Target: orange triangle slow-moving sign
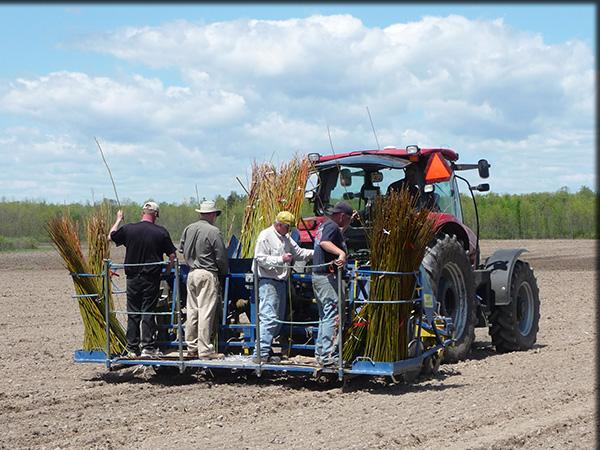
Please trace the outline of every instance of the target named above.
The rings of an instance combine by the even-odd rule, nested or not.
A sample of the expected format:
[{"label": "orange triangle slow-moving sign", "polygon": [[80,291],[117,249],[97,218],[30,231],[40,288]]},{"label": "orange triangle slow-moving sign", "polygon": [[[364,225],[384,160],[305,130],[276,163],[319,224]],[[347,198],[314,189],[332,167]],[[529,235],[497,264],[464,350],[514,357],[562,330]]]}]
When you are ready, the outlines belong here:
[{"label": "orange triangle slow-moving sign", "polygon": [[425,181],[427,184],[437,182],[445,181],[449,180],[451,175],[451,171],[447,164],[441,157],[439,153],[434,153],[430,159],[426,168],[425,173]]}]

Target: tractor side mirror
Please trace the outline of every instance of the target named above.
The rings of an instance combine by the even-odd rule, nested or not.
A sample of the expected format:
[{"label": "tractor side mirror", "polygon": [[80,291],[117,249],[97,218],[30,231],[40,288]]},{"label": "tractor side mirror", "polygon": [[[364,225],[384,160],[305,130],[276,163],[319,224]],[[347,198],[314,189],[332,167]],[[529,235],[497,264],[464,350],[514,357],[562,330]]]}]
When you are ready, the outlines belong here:
[{"label": "tractor side mirror", "polygon": [[315,198],[316,194],[319,184],[319,177],[317,173],[313,172],[309,176],[306,183],[306,187],[304,197],[309,200],[313,200]]},{"label": "tractor side mirror", "polygon": [[351,200],[355,198],[355,194],[352,192],[347,192],[343,193],[343,199],[346,200]]},{"label": "tractor side mirror", "polygon": [[352,182],[352,177],[350,169],[341,169],[339,174],[340,180],[340,184],[342,187],[346,187],[351,186]]},{"label": "tractor side mirror", "polygon": [[471,187],[472,192],[473,191],[486,192],[490,190],[490,187],[488,183],[483,183],[476,186]]},{"label": "tractor side mirror", "polygon": [[379,183],[383,181],[383,175],[382,173],[377,171],[378,172],[372,172],[371,175],[371,182],[374,183]]},{"label": "tractor side mirror", "polygon": [[[483,159],[482,159],[478,161],[478,168],[479,176],[482,178],[488,178],[489,176],[489,167],[491,167],[487,160]],[[488,188],[489,190],[489,185]]]}]

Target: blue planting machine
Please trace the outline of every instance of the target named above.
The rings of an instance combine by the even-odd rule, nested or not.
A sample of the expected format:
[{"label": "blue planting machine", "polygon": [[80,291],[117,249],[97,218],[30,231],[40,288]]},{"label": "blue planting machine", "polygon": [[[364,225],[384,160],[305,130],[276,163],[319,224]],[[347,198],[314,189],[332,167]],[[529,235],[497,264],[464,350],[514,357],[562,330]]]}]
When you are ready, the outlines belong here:
[{"label": "blue planting machine", "polygon": [[[110,353],[108,340],[105,349],[92,351],[78,350],[74,352],[74,362],[103,364],[109,370],[137,365],[175,368],[182,373],[191,368],[202,369],[223,369],[233,371],[254,371],[259,377],[264,370],[287,374],[296,373],[318,376],[325,374],[340,379],[360,375],[395,378],[401,376],[406,381],[411,381],[421,373],[436,372],[443,357],[444,348],[451,344],[452,322],[450,318],[438,316],[436,303],[429,289],[423,286],[421,272],[406,274],[375,272],[350,261],[339,280],[339,292],[346,292],[338,297],[338,315],[343,329],[361,308],[368,303],[384,303],[369,300],[369,281],[372,276],[414,276],[416,281],[413,298],[394,300],[386,303],[410,303],[412,311],[408,324],[406,359],[392,362],[379,362],[360,356],[351,361],[345,361],[341,357],[336,367],[319,367],[314,360],[314,344],[318,331],[318,314],[312,291],[310,266],[295,266],[288,279],[289,299],[287,320],[283,321],[279,342],[274,342],[274,349],[280,348],[282,359],[279,363],[254,363],[251,357],[260,327],[257,305],[258,282],[252,270],[252,259],[230,258],[230,272],[224,281],[222,309],[219,317],[217,350],[227,356],[221,360],[188,359],[185,355],[185,300],[188,266],[176,261],[170,283],[163,282],[163,291],[155,314],[159,325],[158,341],[163,353],[162,357],[149,359],[139,357],[134,359]],[[125,266],[106,259],[103,272],[104,291],[111,290],[113,295],[124,294],[125,290],[115,285],[111,275]],[[105,319],[113,314],[127,315],[126,311],[110,310],[109,302],[106,302]],[[340,356],[342,354],[344,333],[338,333],[337,343]],[[229,248],[236,248],[234,242]]]},{"label": "blue planting machine", "polygon": [[[288,282],[290,302],[278,344],[283,359],[280,363],[256,364],[250,359],[260,327],[257,311],[257,282],[251,269],[251,259],[243,259],[230,252],[230,273],[224,281],[224,297],[218,325],[217,350],[228,356],[223,360],[192,360],[184,357],[184,331],[186,266],[177,264],[170,288],[165,288],[157,315],[159,337],[165,356],[158,359],[129,359],[110,354],[108,342],[104,351],[75,351],[75,362],[102,363],[110,370],[131,365],[168,366],[183,372],[188,368],[241,370],[270,371],[337,375],[340,380],[355,375],[401,377],[409,381],[419,374],[437,371],[441,361],[454,362],[466,359],[475,338],[475,327],[487,327],[494,346],[499,353],[529,350],[535,345],[539,324],[540,301],[537,281],[529,264],[520,258],[525,248],[501,249],[482,261],[479,240],[479,217],[474,192],[487,192],[490,184],[484,183],[473,186],[458,173],[476,169],[481,178],[489,178],[489,163],[483,158],[476,164],[458,164],[459,154],[446,148],[421,148],[411,144],[405,148],[386,147],[382,150],[363,150],[331,155],[307,154],[313,166],[304,195],[313,206],[314,216],[299,219],[297,242],[305,248],[312,247],[319,224],[326,219],[325,212],[331,203],[340,199],[349,200],[357,211],[363,211],[366,224],[357,219],[344,233],[352,259],[343,271],[344,283],[340,282],[338,309],[341,330],[361,325],[351,322],[365,305],[381,302],[368,298],[371,277],[415,276],[415,289],[410,299],[383,299],[389,304],[411,304],[410,316],[401,320],[407,329],[406,344],[401,353],[407,358],[391,362],[374,361],[361,355],[348,362],[340,359],[337,367],[319,368],[313,359],[315,338],[318,332],[318,314],[312,291],[310,267],[295,265]],[[375,200],[399,183],[404,184],[418,196],[418,206],[430,209],[429,216],[434,222],[435,239],[428,245],[419,272],[408,274],[374,272],[362,263],[368,259],[360,254],[368,249],[366,233],[369,226],[369,211]],[[459,181],[466,186],[473,202],[476,232],[465,225]],[[105,293],[112,288],[111,271],[124,267],[107,260],[103,272]],[[345,340],[354,338],[341,331],[337,344],[341,356]],[[104,315],[125,313],[106,309]],[[235,239],[228,248],[237,249]],[[125,293],[117,288],[112,293]]]}]

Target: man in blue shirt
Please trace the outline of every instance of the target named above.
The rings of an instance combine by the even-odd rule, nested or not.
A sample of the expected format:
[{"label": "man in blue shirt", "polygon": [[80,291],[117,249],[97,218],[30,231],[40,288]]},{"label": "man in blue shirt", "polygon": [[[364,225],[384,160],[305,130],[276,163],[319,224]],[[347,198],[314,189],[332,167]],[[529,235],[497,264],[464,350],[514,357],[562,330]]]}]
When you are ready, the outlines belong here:
[{"label": "man in blue shirt", "polygon": [[313,261],[314,266],[330,263],[334,266],[314,267],[312,278],[312,284],[317,302],[319,313],[319,321],[318,334],[315,344],[315,359],[320,366],[333,366],[337,364],[338,353],[334,337],[339,322],[337,304],[338,295],[337,288],[337,267],[344,267],[347,260],[347,249],[343,233],[350,223],[354,212],[351,206],[345,202],[338,202],[330,212],[327,220],[321,224],[315,236]]}]

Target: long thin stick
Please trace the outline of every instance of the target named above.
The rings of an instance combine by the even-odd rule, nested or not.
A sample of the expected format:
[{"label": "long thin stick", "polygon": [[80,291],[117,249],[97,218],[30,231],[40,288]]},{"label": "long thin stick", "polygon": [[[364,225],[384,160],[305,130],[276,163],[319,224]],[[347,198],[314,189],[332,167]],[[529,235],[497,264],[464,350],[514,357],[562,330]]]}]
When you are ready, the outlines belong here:
[{"label": "long thin stick", "polygon": [[335,155],[335,153],[332,141],[329,125],[327,123],[327,128],[329,139],[330,144],[333,155]]},{"label": "long thin stick", "polygon": [[235,218],[235,214],[233,214],[232,217],[232,219],[229,227],[227,236],[230,238],[232,234],[232,229],[234,225]]},{"label": "long thin stick", "polygon": [[366,107],[370,121],[375,138],[378,150],[380,150],[380,147],[373,123],[370,112],[368,106]]},{"label": "long thin stick", "polygon": [[121,208],[121,207],[114,180],[110,169],[108,165],[101,147],[96,137],[94,137],[95,141],[96,142],[101,154],[104,163],[106,167],[110,177],[113,187],[119,209]]},{"label": "long thin stick", "polygon": [[246,193],[247,195],[251,195],[250,194],[239,178],[239,177],[236,176],[236,179],[239,183]]}]

